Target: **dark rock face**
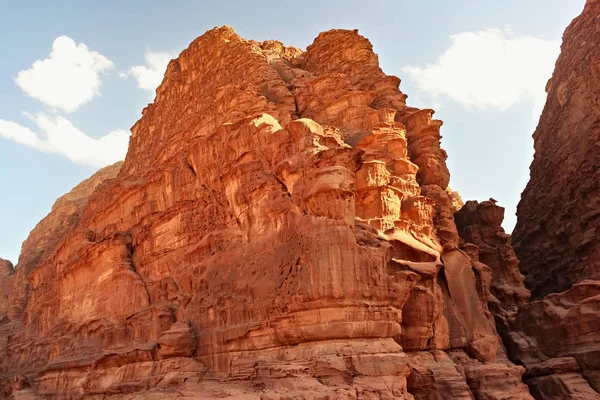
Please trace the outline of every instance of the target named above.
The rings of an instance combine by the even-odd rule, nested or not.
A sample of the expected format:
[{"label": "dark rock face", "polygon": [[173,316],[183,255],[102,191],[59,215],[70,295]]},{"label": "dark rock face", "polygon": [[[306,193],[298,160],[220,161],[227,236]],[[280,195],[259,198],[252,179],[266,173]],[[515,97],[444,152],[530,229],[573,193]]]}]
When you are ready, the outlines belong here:
[{"label": "dark rock face", "polygon": [[582,14],[573,21],[565,31],[561,54],[557,62],[553,76],[547,85],[548,99],[534,136],[535,154],[531,169],[531,177],[517,210],[518,221],[513,234],[514,247],[519,258],[526,285],[532,292],[532,302],[522,305],[512,326],[511,338],[506,342],[513,359],[527,366],[526,380],[535,396],[541,399],[597,399],[600,386],[600,140],[600,1],[588,0]]},{"label": "dark rock face", "polygon": [[548,98],[538,126],[534,134],[535,157],[530,169],[531,178],[523,194],[517,210],[518,221],[513,234],[514,247],[521,262],[521,269],[534,298],[540,298],[547,294],[567,290],[575,283],[584,279],[600,279],[600,186],[600,68],[600,25],[598,21],[600,14],[600,3],[588,1],[583,13],[572,22],[565,32],[561,54],[557,61],[554,73],[547,86]]}]

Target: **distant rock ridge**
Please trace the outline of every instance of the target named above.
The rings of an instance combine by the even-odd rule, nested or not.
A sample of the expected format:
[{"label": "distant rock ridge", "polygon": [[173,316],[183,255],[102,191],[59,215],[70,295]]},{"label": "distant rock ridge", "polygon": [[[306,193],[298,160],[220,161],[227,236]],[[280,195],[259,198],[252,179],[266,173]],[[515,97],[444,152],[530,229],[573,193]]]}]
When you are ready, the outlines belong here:
[{"label": "distant rock ridge", "polygon": [[[546,377],[559,370],[583,379],[572,359],[523,361],[518,350],[535,341],[525,327],[513,335],[522,307],[533,307],[508,236],[500,228],[504,210],[490,202],[463,204],[458,194],[450,190],[445,151],[440,147],[442,121],[433,119],[433,110],[408,107],[398,78],[384,74],[369,41],[354,30],[333,30],[321,33],[305,51],[274,41],[257,42],[240,38],[230,26],[208,30],[169,64],[155,101],[143,110],[142,117],[133,127],[126,161],[104,169],[63,196],[25,242],[16,268],[0,263],[0,329],[0,397],[88,398],[176,398],[180,397],[259,399],[325,398],[382,399],[533,399],[521,377]],[[526,366],[512,364],[508,356]]]}]

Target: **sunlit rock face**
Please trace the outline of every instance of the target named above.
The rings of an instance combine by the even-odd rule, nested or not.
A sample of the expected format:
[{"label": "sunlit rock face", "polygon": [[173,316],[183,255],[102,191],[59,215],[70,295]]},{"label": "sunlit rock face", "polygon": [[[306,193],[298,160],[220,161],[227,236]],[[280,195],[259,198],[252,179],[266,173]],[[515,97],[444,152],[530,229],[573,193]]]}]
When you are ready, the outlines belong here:
[{"label": "sunlit rock face", "polygon": [[[503,265],[494,257],[487,257],[495,265],[487,266],[460,240],[454,216],[461,199],[448,188],[447,154],[440,148],[440,121],[433,119],[433,111],[407,107],[396,77],[384,75],[369,41],[355,31],[335,30],[321,33],[305,52],[273,40],[261,43],[240,38],[229,26],[208,30],[170,63],[154,100],[133,128],[125,163],[106,169],[59,200],[53,210],[25,243],[18,266],[0,269],[2,288],[9,281],[8,302],[1,302],[0,380],[3,395],[66,397],[137,395],[150,398],[167,397],[286,399],[296,398],[499,399],[532,399],[521,379],[524,368],[508,362],[488,304],[502,289],[490,290],[493,275]],[[489,246],[511,253],[500,233],[492,231]],[[507,284],[519,286],[522,282],[512,260]],[[500,299],[509,308],[526,297],[525,292]]]},{"label": "sunlit rock face", "polygon": [[598,212],[600,205],[598,172],[600,167],[600,58],[600,2],[588,0],[582,14],[571,23],[564,34],[561,54],[558,59],[554,73],[547,86],[548,100],[534,135],[535,155],[531,168],[531,179],[522,195],[517,211],[518,221],[512,237],[527,287],[531,290],[534,301],[521,307],[516,318],[510,352],[528,368],[526,377],[534,395],[539,398],[574,398],[597,399],[600,389],[600,249]]}]

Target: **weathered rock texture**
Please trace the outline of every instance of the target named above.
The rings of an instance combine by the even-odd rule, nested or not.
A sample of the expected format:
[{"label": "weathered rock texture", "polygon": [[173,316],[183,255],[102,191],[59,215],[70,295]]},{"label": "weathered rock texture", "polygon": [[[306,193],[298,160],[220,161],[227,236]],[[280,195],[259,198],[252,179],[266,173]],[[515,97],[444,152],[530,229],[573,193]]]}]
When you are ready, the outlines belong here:
[{"label": "weathered rock texture", "polygon": [[600,73],[597,66],[600,62],[600,27],[598,23],[600,4],[588,1],[583,13],[572,22],[565,32],[561,55],[557,61],[554,73],[547,86],[548,99],[534,136],[535,155],[531,168],[531,179],[522,195],[517,211],[518,221],[513,233],[516,251],[522,262],[522,270],[535,298],[569,289],[573,284],[584,279],[600,279],[600,237],[596,231],[600,225],[600,204],[598,170],[600,163]]},{"label": "weathered rock texture", "polygon": [[588,0],[583,13],[572,22],[565,32],[562,50],[553,75],[547,85],[548,99],[537,129],[534,134],[535,156],[531,168],[531,179],[522,195],[517,211],[518,221],[512,237],[527,287],[531,289],[533,301],[521,307],[513,326],[513,358],[528,366],[527,379],[534,395],[540,398],[565,399],[570,398],[585,399],[600,398],[600,380],[600,183],[600,2]]},{"label": "weathered rock texture", "polygon": [[[30,287],[26,277],[38,266],[40,262],[54,252],[68,234],[78,226],[81,213],[86,204],[89,197],[102,182],[116,176],[122,163],[120,162],[102,169],[86,180],[77,185],[72,191],[58,199],[53,206],[51,212],[37,225],[23,244],[18,264],[19,268],[15,269],[9,261],[0,259],[0,321],[9,322],[19,322],[21,314],[26,303]],[[3,350],[0,346],[0,355]]]},{"label": "weathered rock texture", "polygon": [[[118,165],[104,170],[63,197],[26,242],[15,273],[6,265],[1,280],[10,282],[9,301],[2,302],[4,340],[0,343],[0,377],[4,396],[41,395],[52,397],[117,396],[138,392],[145,397],[250,398],[273,399],[319,398],[434,399],[532,399],[521,378],[525,368],[508,362],[487,303],[498,304],[500,318],[514,319],[514,307],[528,297],[506,238],[497,228],[470,230],[473,242],[480,239],[481,261],[459,237],[453,214],[461,201],[448,187],[449,175],[440,141],[441,122],[432,118],[433,111],[407,107],[396,77],[384,75],[369,42],[355,31],[335,30],[320,34],[305,52],[274,41],[259,43],[240,38],[229,26],[207,31],[170,63],[154,100],[134,127],[126,160],[113,180]],[[484,222],[498,225],[494,210],[490,213],[480,210]]]},{"label": "weathered rock texture", "polygon": [[464,240],[463,247],[476,262],[478,273],[483,276],[482,280],[490,282],[489,305],[495,319],[497,328],[501,336],[509,335],[516,318],[520,306],[524,305],[530,297],[530,293],[524,286],[524,278],[519,269],[519,262],[511,245],[511,236],[506,234],[501,226],[504,218],[504,208],[497,206],[494,199],[480,203],[473,201],[468,201],[455,215],[456,221],[461,238]]},{"label": "weathered rock texture", "polygon": [[[600,399],[600,395],[591,387],[596,363],[592,361],[599,355],[594,345],[595,335],[586,338],[582,331],[590,320],[596,323],[597,311],[583,317],[580,305],[574,306],[570,317],[565,318],[565,311],[582,300],[576,294],[586,293],[588,283],[581,283],[583,287],[560,295],[552,295],[541,301],[527,302],[531,293],[524,286],[524,278],[519,271],[519,262],[511,245],[510,236],[505,233],[501,226],[505,210],[497,205],[494,199],[480,203],[469,201],[455,215],[464,250],[471,255],[484,282],[490,282],[489,308],[494,317],[507,354],[511,360],[526,367],[524,379],[537,399]],[[582,352],[581,367],[574,356]],[[591,308],[598,308],[596,301],[592,300],[588,302]],[[592,376],[592,382],[585,381],[586,376]],[[557,344],[557,337],[565,341]]]}]

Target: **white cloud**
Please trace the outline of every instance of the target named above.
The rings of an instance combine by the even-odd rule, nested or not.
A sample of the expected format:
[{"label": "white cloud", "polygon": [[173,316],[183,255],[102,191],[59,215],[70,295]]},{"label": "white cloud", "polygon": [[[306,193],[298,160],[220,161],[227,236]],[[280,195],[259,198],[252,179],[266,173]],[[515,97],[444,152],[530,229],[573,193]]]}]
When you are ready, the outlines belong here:
[{"label": "white cloud", "polygon": [[524,99],[532,100],[534,117],[538,118],[544,105],[546,97],[545,86],[551,75],[560,50],[560,43],[533,37],[516,36],[509,30],[490,29],[474,32],[464,32],[450,36],[451,45],[434,64],[428,64],[423,67],[406,66],[402,69],[413,79],[421,90],[437,100],[443,95],[449,96],[467,108],[474,107],[484,109],[490,107],[503,110]]},{"label": "white cloud", "polygon": [[131,67],[128,71],[119,73],[119,76],[123,78],[130,76],[134,77],[137,81],[138,87],[146,90],[153,91],[159,86],[162,80],[168,64],[173,57],[170,53],[162,52],[146,52],[145,55],[146,65],[135,66]]},{"label": "white cloud", "polygon": [[53,108],[62,110],[66,112],[73,112],[96,96],[101,94],[99,90],[101,85],[100,73],[112,67],[113,63],[106,57],[94,51],[90,51],[84,43],[77,45],[74,40],[66,36],[59,36],[53,43],[51,52],[48,58],[35,61],[31,68],[19,72],[15,80],[19,87],[32,97],[39,100]]},{"label": "white cloud", "polygon": [[61,116],[40,113],[35,115],[24,114],[32,119],[42,133],[41,136],[27,128],[17,123],[0,119],[0,136],[13,141],[44,152],[60,154],[77,163],[98,167],[102,167],[111,164],[124,158],[128,147],[129,132],[122,130],[113,131],[98,139],[93,138],[80,131],[68,120]]},{"label": "white cloud", "polygon": [[29,129],[11,121],[7,121],[0,119],[0,136],[13,141],[17,143],[25,145],[29,147],[40,149],[44,148],[45,145],[36,134],[29,130]]}]

